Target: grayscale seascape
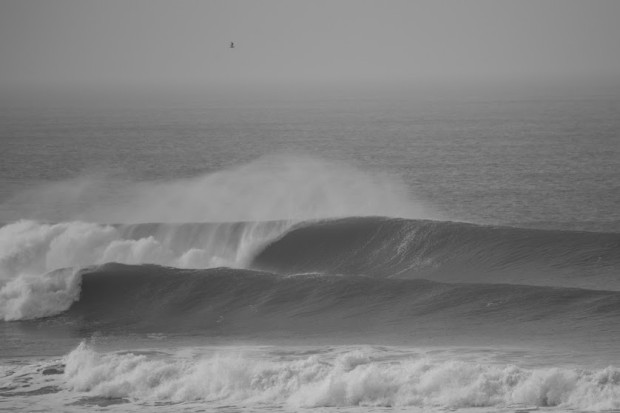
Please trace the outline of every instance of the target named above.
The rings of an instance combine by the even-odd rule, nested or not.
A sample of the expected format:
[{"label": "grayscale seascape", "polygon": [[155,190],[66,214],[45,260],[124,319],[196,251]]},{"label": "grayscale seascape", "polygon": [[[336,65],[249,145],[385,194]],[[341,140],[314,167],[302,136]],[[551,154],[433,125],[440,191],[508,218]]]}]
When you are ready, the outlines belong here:
[{"label": "grayscale seascape", "polygon": [[[360,64],[336,60],[334,79],[317,69],[279,83],[296,66],[269,64],[243,49],[271,36],[246,29],[247,40],[215,37],[224,51],[212,52],[214,78],[197,86],[122,88],[120,80],[137,83],[138,64],[129,59],[126,78],[100,62],[113,77],[89,77],[77,68],[75,84],[50,57],[37,57],[44,65],[29,72],[15,62],[0,77],[4,93],[0,98],[0,411],[211,412],[440,412],[619,411],[620,407],[620,84],[618,76],[555,76],[506,81],[450,77],[450,70],[427,82],[386,71],[371,82],[343,75]],[[19,7],[16,1],[0,6],[19,22],[39,7],[89,15],[89,7],[61,0],[54,6],[41,2]],[[206,3],[177,9],[189,18],[194,8],[228,13],[250,3]],[[372,14],[387,27],[394,12],[386,1],[384,8],[360,2],[364,17]],[[283,9],[284,16],[309,7],[267,1],[253,11]],[[414,5],[394,1],[391,7],[442,13],[431,2]],[[585,23],[609,29],[605,36],[620,34],[601,13]],[[620,76],[620,56],[601,60],[602,67]],[[111,22],[123,3],[110,2],[99,11]],[[175,19],[173,3],[153,2],[165,18]],[[44,94],[28,83],[46,86],[37,70],[54,80]],[[587,6],[567,1],[563,13],[573,13]],[[36,18],[57,23],[66,19],[50,12]],[[4,36],[7,56],[18,56],[16,46]],[[593,4],[619,13],[618,5],[601,1]],[[173,76],[162,68],[148,72],[151,77]],[[234,65],[256,69],[258,80],[241,70]],[[16,34],[26,29],[5,26],[4,32]],[[88,31],[78,26],[66,30],[75,35]],[[117,86],[97,89],[95,80]],[[473,73],[485,64],[462,66]],[[315,44],[300,34],[301,44]]]}]

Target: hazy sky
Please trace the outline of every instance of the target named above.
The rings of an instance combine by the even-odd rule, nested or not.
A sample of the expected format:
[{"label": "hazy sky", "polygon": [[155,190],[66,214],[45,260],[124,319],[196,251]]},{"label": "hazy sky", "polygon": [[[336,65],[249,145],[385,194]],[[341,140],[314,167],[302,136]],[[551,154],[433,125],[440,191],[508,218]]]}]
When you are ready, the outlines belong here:
[{"label": "hazy sky", "polygon": [[[591,77],[620,75],[620,0],[436,0],[428,1],[406,0],[281,0],[223,1],[98,0],[0,0],[0,86],[37,85],[45,86],[154,84],[205,85],[227,82],[378,80],[414,81],[428,79],[539,77]],[[234,41],[237,47],[229,50],[229,41]]]}]

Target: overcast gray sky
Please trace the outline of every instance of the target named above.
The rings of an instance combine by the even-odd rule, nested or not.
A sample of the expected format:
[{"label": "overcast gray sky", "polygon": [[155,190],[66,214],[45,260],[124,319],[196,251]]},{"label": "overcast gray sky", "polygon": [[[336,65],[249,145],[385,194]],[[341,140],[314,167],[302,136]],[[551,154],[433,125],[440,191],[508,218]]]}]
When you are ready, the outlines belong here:
[{"label": "overcast gray sky", "polygon": [[[63,86],[93,84],[161,84],[206,85],[225,82],[241,82],[372,80],[416,81],[432,78],[443,79],[543,77],[594,77],[620,75],[620,0],[455,0],[451,1],[383,0],[251,0],[176,1],[143,0],[0,0],[0,85],[17,87],[21,85]],[[234,41],[237,47],[229,50],[229,41]]]}]

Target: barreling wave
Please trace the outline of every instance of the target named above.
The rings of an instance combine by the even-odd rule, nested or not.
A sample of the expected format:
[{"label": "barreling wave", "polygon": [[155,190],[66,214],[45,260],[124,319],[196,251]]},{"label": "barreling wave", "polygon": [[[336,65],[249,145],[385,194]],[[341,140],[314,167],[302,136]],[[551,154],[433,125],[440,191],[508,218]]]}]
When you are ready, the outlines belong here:
[{"label": "barreling wave", "polygon": [[[313,273],[333,288],[347,284],[349,290],[374,282],[386,288],[404,280],[427,279],[446,283],[511,284],[620,291],[620,234],[537,230],[482,226],[460,223],[375,217],[357,217],[296,223],[289,221],[272,221],[224,223],[107,225],[78,222],[48,224],[24,220],[0,228],[0,316],[6,320],[37,318],[54,315],[66,310],[77,300],[76,308],[97,298],[84,295],[91,278],[107,277],[106,283],[118,283],[115,289],[108,289],[112,303],[128,288],[121,283],[134,283],[138,278],[146,285],[152,282],[165,283],[157,274],[164,273],[171,278],[171,288],[182,279],[214,280],[212,273],[189,276],[187,272],[178,273],[167,267],[202,269],[224,267],[268,272],[270,283],[290,275]],[[132,277],[118,279],[119,270],[79,270],[109,262],[139,265],[156,264],[163,267],[145,266],[130,271]],[[305,284],[307,291],[296,289],[291,296],[295,300],[313,295],[317,285]],[[232,272],[219,269],[216,274],[232,276],[230,282],[245,273],[244,283],[250,282],[246,272]],[[173,298],[161,293],[168,290],[162,287],[154,296],[162,307]],[[193,298],[197,302],[208,299],[219,301],[218,296],[203,295]],[[338,291],[321,290],[324,297],[338,297]],[[123,305],[131,305],[129,301],[116,304],[123,312]],[[415,289],[422,292],[422,281]],[[253,297],[252,288],[244,292]]]},{"label": "barreling wave", "polygon": [[334,274],[365,275],[382,278],[426,278],[440,281],[461,282],[505,283],[614,290],[620,290],[620,234],[542,230],[486,226],[463,223],[374,217],[356,217],[301,224],[293,228],[258,252],[251,263],[251,267],[281,273],[316,272]]}]

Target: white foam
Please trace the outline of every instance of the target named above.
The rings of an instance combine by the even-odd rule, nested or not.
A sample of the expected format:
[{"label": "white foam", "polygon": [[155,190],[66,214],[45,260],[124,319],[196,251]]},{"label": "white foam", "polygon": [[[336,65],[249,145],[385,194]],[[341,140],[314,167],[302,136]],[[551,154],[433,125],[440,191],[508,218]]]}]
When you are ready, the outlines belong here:
[{"label": "white foam", "polygon": [[148,263],[183,268],[242,267],[246,265],[254,250],[286,229],[291,224],[287,222],[273,222],[238,224],[243,226],[242,230],[232,231],[233,224],[197,225],[199,232],[193,227],[161,224],[154,227],[153,233],[136,239],[130,236],[136,226],[114,226],[80,222],[67,222],[55,224],[48,224],[31,221],[20,221],[0,228],[0,318],[6,320],[27,319],[53,315],[66,310],[79,296],[80,268],[111,262],[130,264]]},{"label": "white foam", "polygon": [[196,359],[159,358],[130,354],[99,353],[83,343],[66,357],[65,387],[71,391],[99,397],[126,398],[138,402],[204,402],[244,406],[277,405],[291,407],[411,406],[421,408],[444,408],[528,406],[553,406],[568,409],[602,410],[620,408],[620,370],[611,367],[595,371],[553,368],[525,369],[510,365],[498,365],[454,360],[450,361],[419,358],[386,359],[384,354],[371,349],[355,349],[336,354],[319,354],[289,358],[259,357],[241,352],[222,352]]},{"label": "white foam", "polygon": [[15,278],[4,284],[0,290],[0,315],[6,321],[13,320],[39,318],[56,314],[69,308],[79,295],[81,278],[74,269],[63,269],[40,275],[23,275]]}]

